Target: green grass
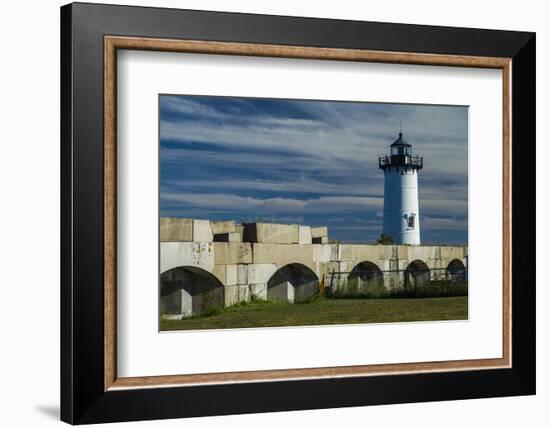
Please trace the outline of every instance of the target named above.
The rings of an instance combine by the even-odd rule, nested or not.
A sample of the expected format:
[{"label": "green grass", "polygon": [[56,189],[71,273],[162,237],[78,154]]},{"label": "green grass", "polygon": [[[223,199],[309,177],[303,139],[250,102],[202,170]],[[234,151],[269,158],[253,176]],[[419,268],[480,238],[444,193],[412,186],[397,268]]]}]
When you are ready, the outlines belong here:
[{"label": "green grass", "polygon": [[468,318],[467,296],[462,297],[382,299],[335,299],[319,298],[303,304],[297,304],[255,301],[245,305],[239,305],[223,309],[207,315],[180,320],[161,320],[161,330],[185,330],[286,326],[395,322],[416,321],[451,320],[463,320]]}]

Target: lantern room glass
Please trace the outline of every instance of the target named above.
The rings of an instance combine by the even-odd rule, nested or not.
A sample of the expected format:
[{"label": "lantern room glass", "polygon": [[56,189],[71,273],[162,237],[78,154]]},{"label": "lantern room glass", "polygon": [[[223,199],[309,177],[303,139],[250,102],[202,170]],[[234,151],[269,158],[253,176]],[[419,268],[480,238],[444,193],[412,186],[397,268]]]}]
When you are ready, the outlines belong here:
[{"label": "lantern room glass", "polygon": [[391,147],[391,155],[404,155],[408,156],[411,155],[411,147],[403,146],[394,146],[396,147]]}]

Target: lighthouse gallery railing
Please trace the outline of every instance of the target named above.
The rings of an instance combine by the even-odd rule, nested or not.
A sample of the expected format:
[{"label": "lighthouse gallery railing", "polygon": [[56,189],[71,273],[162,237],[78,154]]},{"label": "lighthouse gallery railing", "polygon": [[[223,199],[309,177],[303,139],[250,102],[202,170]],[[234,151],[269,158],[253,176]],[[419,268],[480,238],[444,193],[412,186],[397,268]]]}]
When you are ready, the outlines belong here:
[{"label": "lighthouse gallery railing", "polygon": [[396,166],[411,166],[418,169],[423,169],[423,157],[419,156],[409,155],[387,155],[385,156],[379,157],[379,168],[383,169],[387,167]]}]

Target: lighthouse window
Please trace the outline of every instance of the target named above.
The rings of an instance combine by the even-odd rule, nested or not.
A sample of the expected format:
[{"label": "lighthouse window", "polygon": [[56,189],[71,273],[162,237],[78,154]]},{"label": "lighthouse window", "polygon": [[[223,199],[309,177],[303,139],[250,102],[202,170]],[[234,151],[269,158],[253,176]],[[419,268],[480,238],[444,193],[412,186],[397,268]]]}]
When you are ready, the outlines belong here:
[{"label": "lighthouse window", "polygon": [[415,218],[414,214],[410,214],[412,215],[409,215],[407,220],[408,226],[408,228],[414,229],[415,225]]}]

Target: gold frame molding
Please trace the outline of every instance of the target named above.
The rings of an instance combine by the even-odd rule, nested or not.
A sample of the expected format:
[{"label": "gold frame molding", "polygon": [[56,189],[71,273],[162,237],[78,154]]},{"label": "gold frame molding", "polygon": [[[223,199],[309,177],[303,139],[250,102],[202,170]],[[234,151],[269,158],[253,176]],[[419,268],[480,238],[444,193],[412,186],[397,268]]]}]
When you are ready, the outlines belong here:
[{"label": "gold frame molding", "polygon": [[[511,190],[512,176],[511,153],[511,58],[427,54],[293,46],[165,39],[105,36],[104,41],[104,390],[151,387],[186,386],[205,384],[291,380],[314,378],[356,377],[360,376],[504,368],[511,368],[511,273]],[[502,358],[412,363],[273,370],[121,378],[117,377],[116,356],[116,200],[117,178],[116,161],[116,122],[117,49],[271,57],[407,64],[501,69],[503,85],[503,294],[503,321],[502,325],[503,343]]]}]

